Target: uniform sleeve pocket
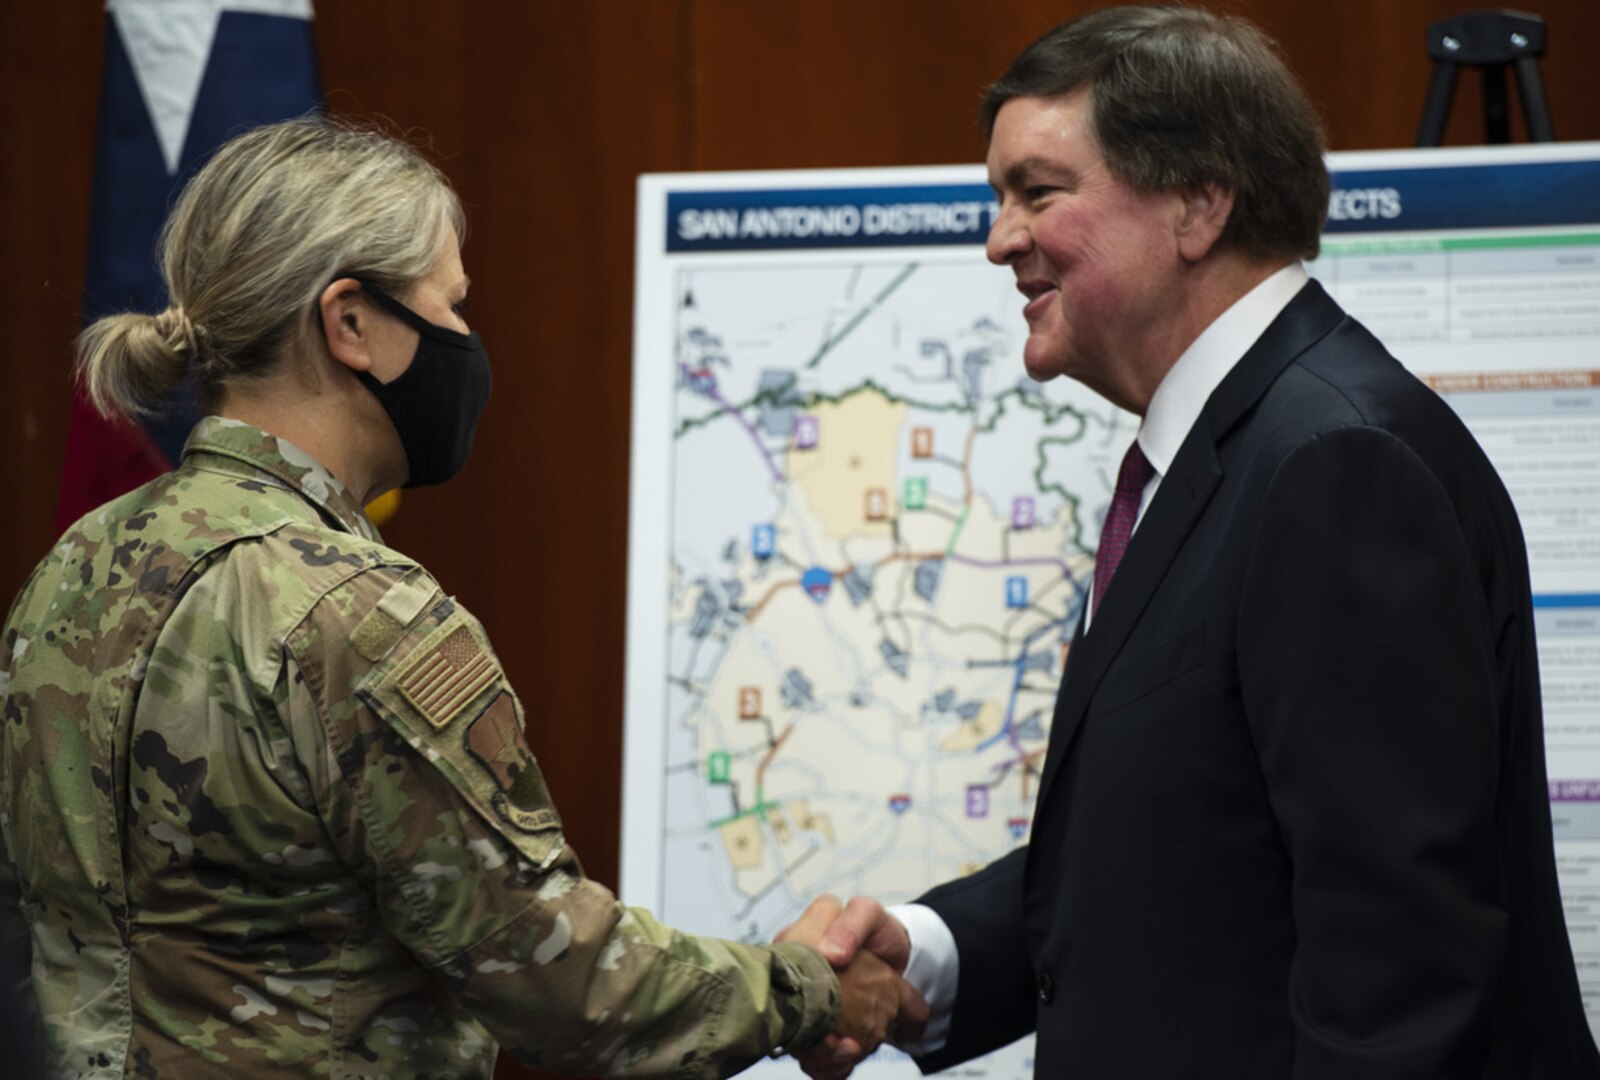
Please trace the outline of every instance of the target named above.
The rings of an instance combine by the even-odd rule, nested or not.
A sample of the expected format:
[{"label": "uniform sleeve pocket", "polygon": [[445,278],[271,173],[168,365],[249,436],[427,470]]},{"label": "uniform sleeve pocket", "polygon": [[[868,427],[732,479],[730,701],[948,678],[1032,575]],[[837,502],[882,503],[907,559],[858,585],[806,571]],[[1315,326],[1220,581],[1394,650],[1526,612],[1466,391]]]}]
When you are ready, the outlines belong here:
[{"label": "uniform sleeve pocket", "polygon": [[475,622],[458,610],[429,632],[413,650],[395,649],[400,658],[373,669],[360,693],[397,732],[449,780],[463,798],[497,830],[537,863],[562,848],[561,823],[537,764],[523,737],[521,706]]}]

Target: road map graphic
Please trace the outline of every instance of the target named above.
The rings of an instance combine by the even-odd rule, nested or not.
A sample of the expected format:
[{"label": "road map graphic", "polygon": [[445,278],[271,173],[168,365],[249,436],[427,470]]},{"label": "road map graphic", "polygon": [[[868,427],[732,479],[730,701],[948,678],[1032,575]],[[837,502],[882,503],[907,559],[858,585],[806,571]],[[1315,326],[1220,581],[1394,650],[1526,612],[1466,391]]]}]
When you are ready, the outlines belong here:
[{"label": "road map graphic", "polygon": [[[659,816],[662,854],[653,907],[672,925],[752,942],[767,942],[821,892],[901,901],[984,865],[1027,839],[1055,693],[1118,461],[1137,428],[1134,419],[1068,381],[1035,384],[1020,367],[1025,328],[1010,273],[979,263],[890,258],[807,265],[701,265],[678,271],[672,373],[670,564],[664,697],[667,726]],[[975,1076],[1031,1075],[1025,1044],[1004,1064],[973,1066]],[[878,1068],[915,1070],[891,1050]]]}]

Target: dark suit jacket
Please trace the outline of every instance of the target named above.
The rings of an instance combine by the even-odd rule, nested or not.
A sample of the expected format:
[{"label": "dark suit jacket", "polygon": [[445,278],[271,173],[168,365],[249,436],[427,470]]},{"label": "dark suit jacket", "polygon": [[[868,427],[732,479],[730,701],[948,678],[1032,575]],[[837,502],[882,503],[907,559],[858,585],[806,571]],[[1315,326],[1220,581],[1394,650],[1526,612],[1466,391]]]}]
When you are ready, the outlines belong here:
[{"label": "dark suit jacket", "polygon": [[1449,408],[1311,282],[1215,390],[1156,493],[1088,632],[1075,641],[1059,694],[1030,845],[973,876],[938,888],[924,898],[950,925],[960,952],[959,990],[947,1048],[919,1062],[927,1072],[965,1060],[1037,1028],[1039,1078],[1538,1078],[1600,1077],[1578,990],[1554,869],[1531,604],[1523,539],[1509,498],[1482,452]]}]

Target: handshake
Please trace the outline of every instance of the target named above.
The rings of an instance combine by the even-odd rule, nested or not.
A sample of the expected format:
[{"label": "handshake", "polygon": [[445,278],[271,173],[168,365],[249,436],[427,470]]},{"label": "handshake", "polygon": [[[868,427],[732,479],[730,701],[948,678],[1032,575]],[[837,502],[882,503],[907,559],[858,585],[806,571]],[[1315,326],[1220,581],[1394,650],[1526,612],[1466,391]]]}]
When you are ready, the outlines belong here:
[{"label": "handshake", "polygon": [[794,1056],[805,1072],[815,1080],[844,1080],[859,1062],[885,1042],[912,1045],[920,1039],[930,1011],[921,994],[902,977],[910,956],[910,939],[904,927],[875,900],[858,896],[842,907],[834,896],[823,896],[814,901],[794,924],[777,934],[777,940],[807,944],[819,949],[838,974],[843,998],[831,1033],[818,1043]]}]

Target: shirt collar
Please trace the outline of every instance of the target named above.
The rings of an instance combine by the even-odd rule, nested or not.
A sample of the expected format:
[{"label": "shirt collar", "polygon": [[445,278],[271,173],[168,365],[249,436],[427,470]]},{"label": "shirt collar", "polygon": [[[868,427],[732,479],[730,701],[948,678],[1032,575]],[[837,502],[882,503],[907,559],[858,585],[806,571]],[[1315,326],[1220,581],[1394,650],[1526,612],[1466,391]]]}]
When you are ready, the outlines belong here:
[{"label": "shirt collar", "polygon": [[1139,445],[1159,475],[1164,476],[1213,391],[1310,278],[1298,260],[1274,272],[1229,307],[1192,342],[1161,381],[1151,399],[1138,434]]},{"label": "shirt collar", "polygon": [[382,540],[358,501],[334,475],[304,451],[285,440],[243,422],[214,415],[202,418],[190,433],[182,452],[186,464],[193,458],[206,458],[204,466],[244,476],[298,492],[314,505],[331,526],[378,542]]}]

